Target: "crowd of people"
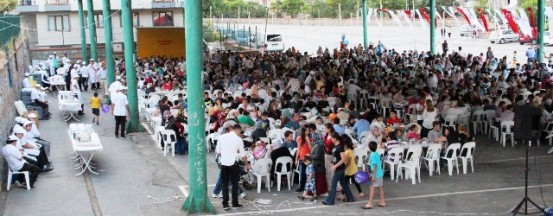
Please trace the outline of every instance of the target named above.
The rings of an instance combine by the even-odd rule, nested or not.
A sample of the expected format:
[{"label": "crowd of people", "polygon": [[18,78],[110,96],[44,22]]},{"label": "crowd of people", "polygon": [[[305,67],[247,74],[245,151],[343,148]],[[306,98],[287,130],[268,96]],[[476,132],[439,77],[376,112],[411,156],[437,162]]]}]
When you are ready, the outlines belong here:
[{"label": "crowd of people", "polygon": [[[469,130],[472,116],[475,112],[492,110],[493,115],[485,117],[495,119],[497,123],[514,120],[513,105],[529,104],[541,108],[541,124],[542,128],[551,121],[552,101],[553,96],[550,90],[552,60],[547,64],[536,63],[535,48],[528,48],[535,53],[524,63],[519,63],[513,58],[495,56],[491,48],[478,55],[466,54],[460,46],[457,50],[445,49],[446,54],[433,55],[427,52],[413,50],[399,51],[388,49],[380,42],[365,49],[360,46],[331,50],[319,48],[315,55],[299,52],[293,48],[281,53],[268,53],[260,55],[232,52],[205,53],[204,100],[211,131],[226,137],[217,141],[217,154],[228,159],[227,163],[221,164],[221,175],[212,197],[223,197],[223,207],[229,209],[228,185],[237,186],[238,175],[227,171],[239,169],[238,161],[230,159],[246,157],[249,148],[255,157],[257,147],[267,145],[259,139],[270,136],[272,129],[280,127],[290,130],[271,142],[269,155],[273,162],[272,173],[275,169],[274,162],[281,156],[293,157],[294,167],[299,167],[299,186],[295,191],[301,194],[300,199],[315,199],[323,194],[329,194],[323,204],[333,205],[335,200],[352,201],[356,199],[346,183],[358,169],[351,151],[357,147],[366,147],[375,152],[379,149],[389,149],[388,144],[403,140],[426,140],[443,143],[464,143],[474,140],[475,130]],[[186,131],[177,125],[186,125],[186,110],[188,103],[186,99],[185,60],[155,57],[138,61],[137,69],[140,79],[139,85],[148,94],[156,94],[160,92],[180,92],[174,98],[162,96],[156,113],[163,118],[163,125],[181,135],[177,147],[182,154],[187,151],[185,135]],[[382,184],[382,167],[380,155],[371,153],[369,162],[373,175],[368,203],[362,208],[373,208],[374,188],[380,188],[381,206],[386,206]],[[453,115],[457,117],[454,125],[444,125],[445,117]],[[233,206],[238,206],[237,196],[243,191],[232,189]],[[360,186],[356,185],[357,197],[365,196]],[[255,163],[256,157],[244,159],[244,164]],[[175,118],[169,113],[171,109],[181,110]],[[338,182],[342,185],[342,195],[336,195]],[[396,126],[415,122],[402,129]],[[223,194],[219,194],[222,184]]]},{"label": "crowd of people", "polygon": [[[232,207],[240,207],[238,197],[244,195],[238,187],[239,168],[251,169],[256,160],[266,154],[273,162],[272,172],[284,169],[273,164],[280,157],[291,157],[299,172],[298,198],[315,200],[324,194],[328,195],[322,204],[333,205],[336,200],[350,202],[366,196],[361,186],[356,184],[356,196],[350,189],[348,183],[359,167],[352,152],[357,147],[370,148],[368,163],[371,179],[368,203],[361,208],[369,209],[374,207],[375,188],[380,190],[380,206],[387,206],[384,197],[382,155],[377,152],[392,148],[391,144],[403,140],[426,140],[446,144],[470,142],[478,130],[469,130],[472,114],[479,111],[494,111],[486,118],[497,119],[497,123],[514,120],[513,105],[529,104],[541,109],[541,128],[551,121],[552,101],[551,82],[552,60],[547,64],[539,64],[533,55],[524,64],[495,55],[491,49],[476,55],[465,53],[460,46],[457,50],[444,49],[444,54],[434,55],[428,52],[413,50],[399,51],[387,48],[379,42],[364,49],[362,45],[331,50],[320,47],[314,55],[291,48],[284,52],[257,54],[218,51],[204,54],[204,101],[210,132],[219,136],[213,140],[221,171],[213,197],[222,197],[224,209],[230,209],[228,187],[232,185]],[[184,58],[153,57],[145,59],[137,59],[136,70],[139,78],[138,85],[146,97],[165,92],[180,92],[173,96],[162,96],[153,115],[162,118],[161,125],[177,134],[177,153],[184,154],[188,152],[186,137],[187,109],[189,102],[186,98],[186,62]],[[102,89],[101,94],[110,96],[117,110],[116,121],[123,128],[116,128],[115,135],[124,137],[124,118],[128,112],[124,61],[116,61],[117,81],[108,87],[105,83],[106,77],[105,64],[89,61],[88,65],[70,64],[68,58],[49,68],[50,75],[64,75],[69,89],[81,98],[80,91],[87,91],[90,82],[92,90]],[[13,128],[17,139],[11,136],[8,141],[20,149],[41,149],[34,164],[46,171],[51,169],[43,146],[32,143],[25,133],[19,135],[17,126]],[[271,131],[278,128],[287,129],[284,133],[273,138],[268,148],[262,139],[271,136]],[[12,170],[31,169],[27,166],[8,161]],[[454,125],[444,125],[448,116],[456,116]],[[94,107],[98,108],[98,100],[94,99]],[[38,66],[42,74],[45,66]],[[179,110],[175,116],[171,110]],[[21,157],[10,156],[20,161]],[[21,127],[29,123],[23,121]]]}]

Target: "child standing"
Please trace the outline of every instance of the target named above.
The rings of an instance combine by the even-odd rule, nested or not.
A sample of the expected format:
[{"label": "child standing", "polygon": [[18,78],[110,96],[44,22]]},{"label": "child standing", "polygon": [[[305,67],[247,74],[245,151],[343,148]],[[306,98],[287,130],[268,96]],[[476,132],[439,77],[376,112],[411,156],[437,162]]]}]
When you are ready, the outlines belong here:
[{"label": "child standing", "polygon": [[101,104],[100,99],[98,96],[98,92],[95,92],[93,97],[91,98],[90,103],[92,109],[93,117],[93,123],[96,123],[98,126],[99,124],[99,120],[100,108]]},{"label": "child standing", "polygon": [[315,181],[313,165],[310,156],[306,155],[307,156],[304,156],[303,162],[306,167],[306,175],[307,177],[305,187],[302,195],[298,196],[302,201],[306,198],[311,199],[311,201],[315,201],[316,199]]},{"label": "child standing", "polygon": [[[355,180],[354,176],[358,171],[358,167],[356,164],[355,159],[355,155],[353,151],[353,143],[351,142],[345,141],[347,142],[344,142],[346,161],[345,177],[347,182],[351,180],[355,186],[358,192],[357,198],[358,197],[363,197],[365,196],[362,190],[360,185]],[[345,198],[344,196],[344,192],[342,192],[342,196],[338,197],[339,200],[343,200]]]},{"label": "child standing", "polygon": [[371,152],[369,162],[371,172],[372,170],[371,177],[371,184],[370,189],[369,202],[365,205],[360,207],[363,209],[373,209],[375,187],[379,189],[380,202],[379,202],[378,206],[383,207],[387,206],[386,205],[384,196],[384,192],[382,187],[383,181],[383,177],[384,173],[383,173],[381,161],[380,154],[376,152],[377,148],[377,142],[369,142],[369,148]]}]

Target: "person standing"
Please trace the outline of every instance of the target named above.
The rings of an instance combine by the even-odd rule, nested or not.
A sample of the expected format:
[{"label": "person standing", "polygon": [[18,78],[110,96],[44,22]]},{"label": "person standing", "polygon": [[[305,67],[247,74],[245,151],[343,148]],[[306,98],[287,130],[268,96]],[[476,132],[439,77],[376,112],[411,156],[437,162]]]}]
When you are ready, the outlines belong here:
[{"label": "person standing", "polygon": [[243,162],[250,171],[252,168],[248,161],[244,148],[244,143],[239,134],[241,134],[241,128],[239,124],[233,125],[233,132],[222,135],[219,138],[218,143],[224,143],[224,145],[217,145],[216,149],[216,153],[220,155],[221,173],[223,200],[222,204],[225,211],[230,209],[229,202],[229,190],[228,192],[229,180],[232,185],[232,208],[238,208],[243,206],[238,203],[238,194],[239,188],[238,184],[239,178],[239,172],[238,159],[241,158]]},{"label": "person standing", "polygon": [[87,66],[86,62],[83,62],[83,65],[80,70],[81,74],[81,76],[79,86],[83,92],[84,89],[85,93],[88,89],[88,85],[91,68],[90,65]]},{"label": "person standing", "polygon": [[371,151],[369,162],[370,166],[370,170],[372,170],[371,177],[371,182],[369,198],[369,202],[365,205],[360,207],[363,209],[373,209],[374,196],[375,188],[378,188],[379,190],[380,201],[378,205],[380,207],[385,207],[386,205],[384,196],[384,192],[382,187],[383,183],[383,177],[384,173],[382,169],[382,165],[380,155],[377,151],[377,142],[369,142],[369,148]]},{"label": "person standing", "polygon": [[107,76],[107,69],[105,65],[105,62],[102,62],[100,65],[98,73],[98,76],[100,83],[99,89],[102,89],[102,91],[101,91],[104,97],[108,95]]},{"label": "person standing", "polygon": [[335,132],[331,134],[335,147],[332,152],[334,159],[333,158],[334,164],[331,169],[334,173],[330,187],[331,187],[326,200],[321,203],[324,205],[334,205],[337,189],[337,184],[340,183],[345,194],[345,198],[344,201],[349,202],[354,202],[353,195],[349,187],[346,183],[345,174],[346,163],[346,159],[343,141],[343,139],[350,139],[347,135],[341,136]]},{"label": "person standing", "polygon": [[125,93],[127,89],[125,86],[121,86],[115,95],[112,95],[111,102],[112,102],[111,106],[112,112],[115,117],[115,135],[117,139],[120,135],[123,139],[125,136],[125,131],[126,117],[129,112],[128,100],[126,95]]},{"label": "person standing", "polygon": [[446,40],[444,40],[444,43],[443,41],[442,46],[443,56],[446,56],[448,51],[448,44]]},{"label": "person standing", "polygon": [[310,137],[309,136],[309,131],[306,127],[302,127],[300,131],[301,135],[297,138],[298,147],[298,151],[296,154],[295,161],[295,165],[299,167],[299,186],[295,191],[296,193],[300,193],[304,191],[306,180],[306,167],[304,163],[303,164],[303,159],[305,156],[310,154],[311,150],[311,146],[312,146]]}]

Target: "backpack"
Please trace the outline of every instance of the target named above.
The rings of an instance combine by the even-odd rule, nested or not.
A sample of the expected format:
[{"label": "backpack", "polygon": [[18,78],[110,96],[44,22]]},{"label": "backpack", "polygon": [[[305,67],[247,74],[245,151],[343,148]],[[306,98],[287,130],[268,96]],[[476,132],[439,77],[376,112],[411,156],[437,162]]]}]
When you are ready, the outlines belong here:
[{"label": "backpack", "polygon": [[253,151],[253,155],[256,161],[264,157],[267,151],[266,147],[266,143],[260,140],[256,142],[255,145],[256,146]]}]

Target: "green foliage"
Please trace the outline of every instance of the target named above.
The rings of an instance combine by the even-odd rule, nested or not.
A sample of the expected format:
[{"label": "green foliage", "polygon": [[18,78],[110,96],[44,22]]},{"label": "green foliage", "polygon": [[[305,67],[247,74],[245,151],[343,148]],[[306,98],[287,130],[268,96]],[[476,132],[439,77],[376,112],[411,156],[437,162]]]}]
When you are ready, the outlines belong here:
[{"label": "green foliage", "polygon": [[3,13],[11,11],[15,8],[17,4],[17,0],[0,0],[0,13]]},{"label": "green foliage", "polygon": [[221,36],[212,22],[208,21],[204,21],[203,26],[203,33],[204,39],[208,42],[219,41],[221,37]]},{"label": "green foliage", "polygon": [[266,17],[266,8],[262,5],[258,3],[254,2],[247,2],[243,0],[203,0],[202,8],[204,17],[210,17],[210,6],[211,8],[211,15],[215,18],[220,18],[222,15],[226,18],[238,18],[238,12],[240,12],[240,17],[244,18],[248,17],[248,11],[251,18],[261,17]]},{"label": "green foliage", "polygon": [[277,0],[271,4],[272,9],[276,11],[279,15],[284,13],[293,17],[295,17],[300,13],[304,12],[307,9],[305,0]]},{"label": "green foliage", "polygon": [[520,8],[522,8],[526,9],[532,7],[530,8],[536,9],[538,5],[538,0],[520,0],[519,2]]}]

